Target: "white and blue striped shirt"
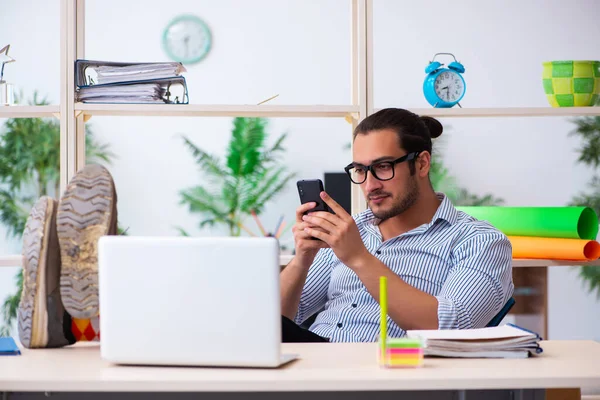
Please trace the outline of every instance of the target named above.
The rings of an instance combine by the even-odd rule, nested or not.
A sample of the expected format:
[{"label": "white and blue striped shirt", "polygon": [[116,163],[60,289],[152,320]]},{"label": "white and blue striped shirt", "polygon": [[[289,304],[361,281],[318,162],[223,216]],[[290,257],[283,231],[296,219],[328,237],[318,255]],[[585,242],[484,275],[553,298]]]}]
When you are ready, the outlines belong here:
[{"label": "white and blue striped shirt", "polygon": [[[438,298],[438,329],[459,329],[483,327],[495,316],[513,294],[514,286],[512,280],[512,247],[507,237],[487,222],[478,220],[456,209],[444,194],[436,193],[442,201],[431,222],[383,242],[377,219],[369,209],[354,217],[363,241],[367,249],[408,284]],[[300,301],[295,321],[300,324],[310,316],[322,310],[309,330],[334,342],[365,342],[378,340],[380,305],[369,293],[357,275],[340,261],[331,249],[321,249],[310,268]],[[401,337],[406,332],[388,317],[388,337]]]}]

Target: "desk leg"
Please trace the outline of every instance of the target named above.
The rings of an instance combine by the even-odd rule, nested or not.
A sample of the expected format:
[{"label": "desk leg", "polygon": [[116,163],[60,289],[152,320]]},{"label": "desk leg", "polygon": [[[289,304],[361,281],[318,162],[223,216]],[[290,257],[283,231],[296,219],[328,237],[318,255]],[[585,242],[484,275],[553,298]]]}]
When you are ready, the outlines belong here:
[{"label": "desk leg", "polygon": [[581,400],[581,388],[562,388],[560,389],[546,389],[546,400]]}]

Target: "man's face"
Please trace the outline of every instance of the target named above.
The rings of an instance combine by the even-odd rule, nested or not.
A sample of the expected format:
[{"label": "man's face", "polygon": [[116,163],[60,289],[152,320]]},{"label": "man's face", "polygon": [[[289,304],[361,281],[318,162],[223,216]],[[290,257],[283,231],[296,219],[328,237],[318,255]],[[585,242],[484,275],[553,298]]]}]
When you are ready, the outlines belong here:
[{"label": "man's face", "polygon": [[[411,175],[409,165],[412,161],[406,161],[393,166],[394,178],[383,181],[374,177],[371,171],[367,172],[365,182],[360,185],[369,207],[377,218],[384,220],[401,214],[412,206],[417,200],[420,194],[419,185],[417,174]],[[353,163],[368,166],[381,161],[393,161],[407,154],[405,150],[400,147],[397,134],[391,130],[379,130],[357,135],[354,141],[353,154]]]}]

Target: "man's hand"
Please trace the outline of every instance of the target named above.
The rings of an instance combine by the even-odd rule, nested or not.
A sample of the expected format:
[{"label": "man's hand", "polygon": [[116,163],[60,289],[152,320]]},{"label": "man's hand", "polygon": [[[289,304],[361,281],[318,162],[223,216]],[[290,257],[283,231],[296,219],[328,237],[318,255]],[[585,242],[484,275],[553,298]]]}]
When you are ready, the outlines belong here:
[{"label": "man's hand", "polygon": [[340,261],[351,268],[359,265],[372,256],[366,248],[363,242],[353,217],[349,214],[334,200],[325,192],[321,192],[320,196],[336,214],[321,211],[312,213],[301,218],[309,225],[304,228],[306,234],[320,239],[328,245],[334,252]]},{"label": "man's hand", "polygon": [[300,205],[296,210],[296,222],[292,229],[294,237],[296,253],[295,257],[301,265],[308,267],[312,264],[319,249],[329,247],[325,242],[319,240],[315,240],[311,235],[306,232],[306,228],[312,228],[317,231],[316,227],[308,222],[303,221],[303,217],[304,213],[317,206],[315,202],[311,202]]}]

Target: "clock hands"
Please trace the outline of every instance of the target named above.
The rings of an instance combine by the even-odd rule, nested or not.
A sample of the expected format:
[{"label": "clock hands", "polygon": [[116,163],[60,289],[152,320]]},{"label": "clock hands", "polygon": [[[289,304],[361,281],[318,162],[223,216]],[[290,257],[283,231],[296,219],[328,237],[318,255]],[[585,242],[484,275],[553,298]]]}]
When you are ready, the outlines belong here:
[{"label": "clock hands", "polygon": [[184,36],[183,40],[185,44],[185,56],[187,59],[188,55],[189,41],[190,37],[186,35],[187,36]]},{"label": "clock hands", "polygon": [[447,97],[448,101],[450,97],[449,90],[449,86],[447,86],[440,89],[444,90],[444,88],[447,92]]}]

